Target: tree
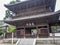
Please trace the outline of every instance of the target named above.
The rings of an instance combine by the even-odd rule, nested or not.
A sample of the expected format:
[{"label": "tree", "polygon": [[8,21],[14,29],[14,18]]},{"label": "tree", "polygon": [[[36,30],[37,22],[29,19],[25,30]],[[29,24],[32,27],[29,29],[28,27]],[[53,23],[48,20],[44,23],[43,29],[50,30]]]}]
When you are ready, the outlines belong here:
[{"label": "tree", "polygon": [[15,4],[16,1],[12,1],[8,4]]},{"label": "tree", "polygon": [[[0,29],[0,35],[4,34],[4,31]],[[0,26],[4,25],[3,24],[2,20],[1,22],[0,20]]]},{"label": "tree", "polygon": [[16,27],[12,25],[8,25],[8,32],[14,32],[16,29]]},{"label": "tree", "polygon": [[13,33],[16,29],[16,27],[12,25],[8,25],[8,32],[12,32],[12,45],[13,45],[13,39],[14,35],[13,37],[14,34]]},{"label": "tree", "polygon": [[[10,10],[7,9],[5,12],[5,16],[4,19],[8,19],[6,18],[10,17]],[[12,1],[8,4],[15,4],[15,1]]]},{"label": "tree", "polygon": [[6,18],[10,17],[10,11],[8,10],[6,10],[4,19],[8,19]]},{"label": "tree", "polygon": [[[6,10],[5,12],[5,16],[4,19],[6,19],[10,17],[11,17],[10,11],[11,12],[10,10]],[[16,26],[8,25],[9,31],[12,32],[14,31],[15,27]],[[17,1],[12,1],[8,4],[14,4],[20,0],[15,0]]]},{"label": "tree", "polygon": [[[16,27],[11,25],[8,25],[7,30],[8,28],[8,32],[6,33],[11,32],[12,32],[12,45],[13,45],[13,32],[15,31]],[[11,16],[10,11],[11,10],[6,10],[5,16],[4,19],[6,19],[10,17]],[[15,4],[17,2],[14,1],[12,1],[8,4]]]},{"label": "tree", "polygon": [[[5,16],[4,19],[6,19],[11,16],[10,14],[10,10],[6,10],[5,12]],[[12,1],[8,4],[15,4],[16,2],[20,2],[20,0],[15,0],[17,1]]]},{"label": "tree", "polygon": [[4,34],[4,31],[2,30],[0,30],[0,35]]}]

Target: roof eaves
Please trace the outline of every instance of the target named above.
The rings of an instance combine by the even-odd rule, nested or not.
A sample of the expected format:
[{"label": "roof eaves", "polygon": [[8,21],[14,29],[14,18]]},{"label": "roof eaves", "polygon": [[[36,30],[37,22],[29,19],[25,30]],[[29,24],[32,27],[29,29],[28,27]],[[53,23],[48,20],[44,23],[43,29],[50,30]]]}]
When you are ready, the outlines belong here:
[{"label": "roof eaves", "polygon": [[12,21],[23,20],[35,18],[40,18],[48,16],[53,16],[51,15],[59,14],[60,12],[50,12],[52,13],[42,14],[30,16],[23,17],[10,20],[5,20],[8,21]]}]

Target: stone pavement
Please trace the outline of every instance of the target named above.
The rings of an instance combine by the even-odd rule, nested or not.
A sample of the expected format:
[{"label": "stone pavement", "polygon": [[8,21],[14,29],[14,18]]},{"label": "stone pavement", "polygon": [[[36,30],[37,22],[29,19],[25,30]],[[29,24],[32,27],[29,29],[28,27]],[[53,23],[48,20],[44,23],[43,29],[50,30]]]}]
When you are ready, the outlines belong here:
[{"label": "stone pavement", "polygon": [[[35,45],[60,45],[60,38],[55,38],[56,41],[55,42],[57,42],[57,44],[54,44],[52,43],[53,38],[35,38],[36,39],[36,41],[38,40],[38,44]],[[3,39],[0,39],[0,45],[12,45],[11,43],[3,43]],[[5,40],[8,40],[9,39],[10,40],[12,39],[9,38]],[[17,40],[17,38],[15,40]],[[21,39],[20,37],[19,39]],[[23,38],[22,38],[23,39]],[[43,40],[44,40],[44,41]],[[44,42],[44,43],[43,43]],[[49,44],[50,43],[50,44]]]},{"label": "stone pavement", "polygon": [[53,38],[37,38],[37,40],[36,45],[60,45],[60,38],[55,38],[53,41]]},{"label": "stone pavement", "polygon": [[[1,45],[13,45],[11,44],[6,44],[8,43],[4,44],[0,44]],[[16,45],[16,44],[12,44],[14,45]]]},{"label": "stone pavement", "polygon": [[[7,40],[7,42],[8,42],[8,39],[4,39],[6,40],[4,41],[3,39],[0,39],[0,45],[12,45],[12,43],[8,43],[5,42]],[[15,44],[14,43],[14,45],[15,45]]]},{"label": "stone pavement", "polygon": [[[57,45],[55,44],[36,44],[39,45]],[[60,44],[59,43],[59,45],[60,45]]]},{"label": "stone pavement", "polygon": [[34,43],[35,40],[31,38],[30,39],[26,38],[28,39],[20,39],[20,40],[17,45],[33,45],[34,44],[35,45],[36,42]]}]

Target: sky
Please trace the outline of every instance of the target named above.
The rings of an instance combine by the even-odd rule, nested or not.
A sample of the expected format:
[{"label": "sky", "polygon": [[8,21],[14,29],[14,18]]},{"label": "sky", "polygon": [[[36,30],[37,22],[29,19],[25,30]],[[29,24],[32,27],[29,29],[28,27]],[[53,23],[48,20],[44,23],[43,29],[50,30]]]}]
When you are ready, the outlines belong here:
[{"label": "sky", "polygon": [[[9,4],[10,1],[13,1],[11,0],[0,0],[0,20],[4,20],[3,19],[5,16],[5,10],[6,10],[8,9],[4,7],[4,4]],[[26,0],[22,0],[20,1],[24,1]]]},{"label": "sky", "polygon": [[[13,0],[0,0],[0,20],[4,20],[3,19],[5,16],[5,10],[6,10],[8,9],[4,7],[4,4],[7,4],[11,1]],[[60,8],[60,0],[57,0],[55,8],[55,11],[58,11]],[[22,0],[20,1],[24,1],[26,0]]]},{"label": "sky", "polygon": [[57,0],[56,2],[55,11],[56,11],[60,10],[60,0]]}]

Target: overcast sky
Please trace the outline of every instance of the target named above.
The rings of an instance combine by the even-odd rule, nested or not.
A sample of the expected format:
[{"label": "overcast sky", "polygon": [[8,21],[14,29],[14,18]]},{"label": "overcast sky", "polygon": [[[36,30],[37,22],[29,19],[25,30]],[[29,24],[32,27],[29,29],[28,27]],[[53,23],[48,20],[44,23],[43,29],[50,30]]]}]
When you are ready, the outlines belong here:
[{"label": "overcast sky", "polygon": [[[13,0],[0,0],[0,20],[4,20],[3,19],[5,15],[5,13],[6,7],[5,9],[4,4],[7,4],[11,1]],[[56,8],[55,11],[59,10],[60,8],[60,0],[57,0],[56,4]],[[21,0],[23,1],[25,0]]]}]

